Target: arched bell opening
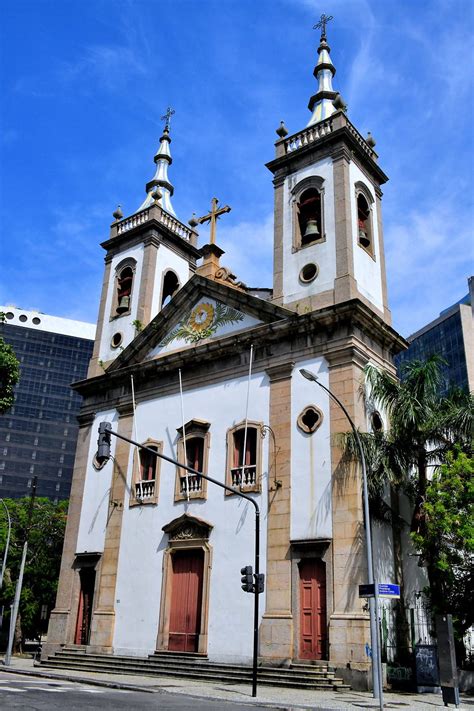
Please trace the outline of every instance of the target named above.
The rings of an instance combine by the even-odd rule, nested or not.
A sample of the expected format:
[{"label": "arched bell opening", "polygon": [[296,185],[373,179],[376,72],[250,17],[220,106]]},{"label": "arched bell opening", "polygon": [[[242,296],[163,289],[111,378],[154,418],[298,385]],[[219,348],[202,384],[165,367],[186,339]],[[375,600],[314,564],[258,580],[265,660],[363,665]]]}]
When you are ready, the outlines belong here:
[{"label": "arched bell opening", "polygon": [[305,246],[314,242],[322,238],[322,203],[320,190],[311,187],[303,192],[297,205],[298,220],[301,242],[301,246]]}]

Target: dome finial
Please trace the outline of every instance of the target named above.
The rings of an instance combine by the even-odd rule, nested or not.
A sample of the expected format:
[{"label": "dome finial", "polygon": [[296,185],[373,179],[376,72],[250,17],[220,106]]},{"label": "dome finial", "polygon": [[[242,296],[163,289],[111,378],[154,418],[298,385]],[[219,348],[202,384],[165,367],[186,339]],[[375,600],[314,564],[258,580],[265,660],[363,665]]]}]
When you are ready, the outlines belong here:
[{"label": "dome finial", "polygon": [[332,79],[336,72],[336,70],[330,58],[330,48],[327,42],[326,29],[327,23],[333,19],[333,17],[322,14],[318,23],[313,26],[313,29],[321,29],[320,43],[318,49],[318,60],[313,73],[318,82],[318,90],[310,99],[308,107],[312,113],[311,119],[307,125],[310,126],[328,118],[335,112],[335,108],[332,103],[337,95],[332,86]]},{"label": "dome finial", "polygon": [[[172,215],[176,216],[171,203],[171,198],[173,194],[174,190],[173,186],[168,177],[168,167],[172,162],[170,147],[171,140],[170,135],[170,122],[171,116],[175,114],[174,108],[168,107],[166,113],[160,118],[166,123],[160,140],[160,144],[154,159],[156,166],[155,174],[151,181],[147,182],[146,189],[147,195],[144,201],[137,211],[138,212],[160,201],[162,208]],[[159,188],[159,197],[157,201],[155,196],[155,188]]]},{"label": "dome finial", "polygon": [[326,40],[326,27],[327,23],[334,19],[333,16],[327,16],[323,13],[320,18],[319,22],[314,25],[312,29],[321,29],[321,41]]},{"label": "dome finial", "polygon": [[165,121],[165,125],[164,130],[165,131],[169,132],[170,128],[170,124],[171,116],[175,114],[175,110],[170,107],[168,107],[166,112],[161,118],[162,121]]}]

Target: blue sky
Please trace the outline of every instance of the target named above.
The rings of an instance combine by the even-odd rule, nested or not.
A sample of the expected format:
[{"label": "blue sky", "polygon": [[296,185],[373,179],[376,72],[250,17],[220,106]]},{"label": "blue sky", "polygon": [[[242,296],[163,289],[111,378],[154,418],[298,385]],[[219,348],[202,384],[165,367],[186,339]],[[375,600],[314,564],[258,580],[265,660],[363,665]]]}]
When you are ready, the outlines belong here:
[{"label": "blue sky", "polygon": [[283,0],[44,0],[2,3],[1,62],[2,87],[0,196],[1,254],[0,302],[87,321],[96,320],[103,270],[103,251],[98,244],[107,238],[113,210],[120,202],[125,215],[134,212],[143,200],[145,183],[152,178],[154,154],[162,128],[160,118],[169,104],[176,110],[171,126],[173,163],[169,175],[175,187],[173,204],[179,218],[186,222],[193,212],[205,214],[214,195],[233,208],[219,223],[218,242],[227,251],[222,261],[251,286],[271,286],[273,186],[265,165],[274,155],[275,130],[283,118],[291,134],[304,127],[311,116],[306,106],[317,85],[312,75],[319,36],[312,28],[322,12],[335,16],[327,31],[336,70],[334,85],[348,103],[348,116],[364,136],[369,129],[376,139],[380,165],[389,176],[383,199],[389,295],[395,326],[406,337],[467,291],[466,277],[473,272],[473,0]]}]

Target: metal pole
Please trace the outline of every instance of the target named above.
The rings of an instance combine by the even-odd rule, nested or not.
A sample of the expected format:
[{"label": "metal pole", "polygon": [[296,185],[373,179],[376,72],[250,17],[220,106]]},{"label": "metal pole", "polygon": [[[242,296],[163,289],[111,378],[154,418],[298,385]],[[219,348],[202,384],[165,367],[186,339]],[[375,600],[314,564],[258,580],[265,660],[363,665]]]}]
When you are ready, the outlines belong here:
[{"label": "metal pole", "polygon": [[4,574],[6,567],[7,558],[9,547],[11,531],[11,518],[7,507],[4,500],[0,498],[0,501],[3,505],[5,509],[7,515],[8,523],[8,531],[6,544],[3,558],[3,562],[0,577],[0,590],[2,589],[3,583]]},{"label": "metal pole", "polygon": [[[116,437],[150,453],[157,457],[175,465],[203,478],[208,481],[251,502],[255,509],[255,556],[254,560],[255,574],[259,575],[260,547],[260,513],[259,506],[253,498],[246,494],[244,494],[233,487],[230,487],[215,479],[198,471],[191,467],[126,437],[108,427],[107,431]],[[258,577],[255,581],[254,604],[253,635],[253,653],[252,676],[252,698],[257,695],[258,642],[258,629],[259,607],[258,592],[257,587]]]},{"label": "metal pole", "polygon": [[32,490],[30,501],[27,526],[26,530],[19,576],[17,583],[10,623],[10,631],[7,650],[4,661],[5,666],[10,666],[14,638],[20,599],[24,572],[28,546],[28,537],[32,518],[34,502],[36,494],[37,477],[33,477]]},{"label": "metal pole", "polygon": [[307,379],[313,381],[329,394],[332,399],[340,406],[350,424],[358,447],[362,471],[363,485],[363,496],[366,542],[368,577],[368,583],[374,586],[374,598],[369,598],[370,628],[371,635],[372,663],[373,697],[379,699],[379,708],[383,710],[383,696],[382,671],[378,630],[379,624],[378,620],[379,614],[379,600],[377,584],[374,580],[373,553],[369,508],[366,463],[361,441],[354,423],[343,403],[326,387],[320,382],[315,374],[305,369],[300,369],[300,373]]}]

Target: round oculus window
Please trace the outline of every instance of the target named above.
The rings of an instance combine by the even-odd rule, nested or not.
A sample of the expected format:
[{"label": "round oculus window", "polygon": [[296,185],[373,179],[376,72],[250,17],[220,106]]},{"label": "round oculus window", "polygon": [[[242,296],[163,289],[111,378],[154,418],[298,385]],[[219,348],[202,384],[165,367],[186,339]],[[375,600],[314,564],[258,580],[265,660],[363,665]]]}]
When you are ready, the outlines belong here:
[{"label": "round oculus window", "polygon": [[309,283],[313,281],[318,275],[319,269],[316,263],[308,263],[302,268],[299,274],[299,278],[301,282],[305,283]]},{"label": "round oculus window", "polygon": [[7,312],[6,314],[5,312],[5,317],[9,320],[13,319],[14,318],[14,314],[11,312]]},{"label": "round oculus window", "polygon": [[19,316],[19,320],[22,322],[26,322],[27,320],[27,316],[23,314]]},{"label": "round oculus window", "polygon": [[121,345],[123,338],[123,334],[119,332],[117,332],[112,336],[111,343],[111,347],[113,348],[117,348]]},{"label": "round oculus window", "polygon": [[37,317],[33,317],[32,322],[34,323],[32,324],[39,325],[41,323],[41,319]]}]

